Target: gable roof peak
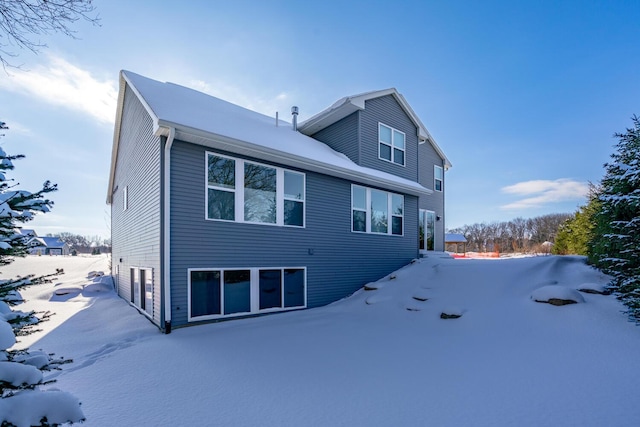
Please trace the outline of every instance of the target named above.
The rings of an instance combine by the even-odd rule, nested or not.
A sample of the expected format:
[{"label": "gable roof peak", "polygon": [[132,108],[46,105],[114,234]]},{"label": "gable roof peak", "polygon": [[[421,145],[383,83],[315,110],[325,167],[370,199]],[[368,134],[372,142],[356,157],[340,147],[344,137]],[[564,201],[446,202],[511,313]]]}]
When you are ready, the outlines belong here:
[{"label": "gable roof peak", "polygon": [[341,98],[329,107],[306,120],[298,125],[298,129],[300,132],[310,136],[328,127],[355,112],[360,110],[364,110],[366,101],[390,95],[394,97],[418,130],[418,136],[420,143],[427,142],[431,144],[444,162],[445,169],[449,169],[452,165],[446,156],[402,94],[398,92],[396,88],[392,87],[391,88],[366,92]]}]

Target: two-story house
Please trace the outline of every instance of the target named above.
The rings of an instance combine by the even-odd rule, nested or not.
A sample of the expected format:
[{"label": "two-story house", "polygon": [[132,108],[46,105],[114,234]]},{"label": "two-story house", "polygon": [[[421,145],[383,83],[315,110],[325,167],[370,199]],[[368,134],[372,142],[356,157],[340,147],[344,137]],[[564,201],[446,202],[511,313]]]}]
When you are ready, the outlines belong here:
[{"label": "two-story house", "polygon": [[127,71],[120,72],[120,85],[107,201],[111,206],[113,272],[119,293],[168,334],[172,327],[229,318],[321,306],[347,296],[368,282],[377,280],[427,251],[444,249],[444,172],[451,164],[401,94],[391,89],[344,98],[299,125],[269,117],[179,85],[159,82]]}]

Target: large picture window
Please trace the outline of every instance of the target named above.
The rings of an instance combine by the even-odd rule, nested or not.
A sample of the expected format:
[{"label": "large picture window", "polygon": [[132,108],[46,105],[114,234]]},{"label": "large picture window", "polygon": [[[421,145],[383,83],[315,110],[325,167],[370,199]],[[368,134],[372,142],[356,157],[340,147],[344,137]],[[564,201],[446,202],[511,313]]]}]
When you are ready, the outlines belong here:
[{"label": "large picture window", "polygon": [[402,132],[384,124],[379,123],[378,133],[379,137],[379,158],[403,166],[405,165],[405,134]]},{"label": "large picture window", "polygon": [[399,235],[403,235],[404,217],[404,196],[379,190],[364,187],[356,185],[352,185],[352,231],[369,233]]},{"label": "large picture window", "polygon": [[242,159],[236,159],[212,153],[206,153],[207,175],[206,219],[300,227],[305,227],[305,174],[247,161]]},{"label": "large picture window", "polygon": [[236,269],[190,269],[188,275],[188,294],[189,304],[188,315],[189,321],[194,321],[236,316],[246,314],[286,310],[306,307],[306,270],[303,266],[293,268],[258,268]]}]

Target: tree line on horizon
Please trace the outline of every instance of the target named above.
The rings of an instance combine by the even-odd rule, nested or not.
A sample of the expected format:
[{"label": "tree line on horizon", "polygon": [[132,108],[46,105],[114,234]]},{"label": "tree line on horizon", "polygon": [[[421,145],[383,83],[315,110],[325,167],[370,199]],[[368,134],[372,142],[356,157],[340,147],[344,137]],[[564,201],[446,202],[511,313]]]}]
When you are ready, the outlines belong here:
[{"label": "tree line on horizon", "polygon": [[561,226],[574,215],[568,213],[554,213],[527,219],[520,217],[508,221],[487,223],[487,222],[466,225],[447,231],[451,233],[463,234],[467,240],[466,251],[481,252],[520,253],[549,253]]},{"label": "tree line on horizon", "polygon": [[490,252],[551,253],[559,255],[582,255],[587,257],[587,262],[612,277],[609,287],[628,308],[629,316],[640,323],[640,117],[633,115],[632,120],[633,125],[623,133],[615,133],[614,137],[618,139],[610,161],[604,164],[604,176],[598,184],[590,183],[586,204],[571,214],[552,214],[530,219],[517,218],[507,222],[479,223],[453,229],[448,232],[463,234],[467,240],[467,251]]},{"label": "tree line on horizon", "polygon": [[86,253],[95,254],[96,252],[101,253],[111,253],[111,239],[106,239],[98,235],[87,236],[68,232],[62,232],[57,234],[47,234],[47,237],[56,237],[68,244],[71,250],[74,250],[78,253]]}]

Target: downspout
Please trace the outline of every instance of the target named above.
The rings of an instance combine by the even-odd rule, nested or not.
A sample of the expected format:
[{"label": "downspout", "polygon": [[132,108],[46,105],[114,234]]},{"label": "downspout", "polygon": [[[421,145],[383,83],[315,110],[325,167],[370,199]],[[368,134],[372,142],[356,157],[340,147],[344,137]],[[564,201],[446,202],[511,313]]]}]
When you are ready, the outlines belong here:
[{"label": "downspout", "polygon": [[163,205],[164,215],[163,234],[164,236],[163,267],[164,310],[165,319],[164,324],[164,330],[167,335],[171,332],[171,317],[172,306],[171,302],[170,269],[170,202],[170,186],[171,182],[170,177],[170,154],[175,135],[175,127],[170,127],[169,134],[164,149],[164,183],[163,187],[164,193],[164,201]]}]

